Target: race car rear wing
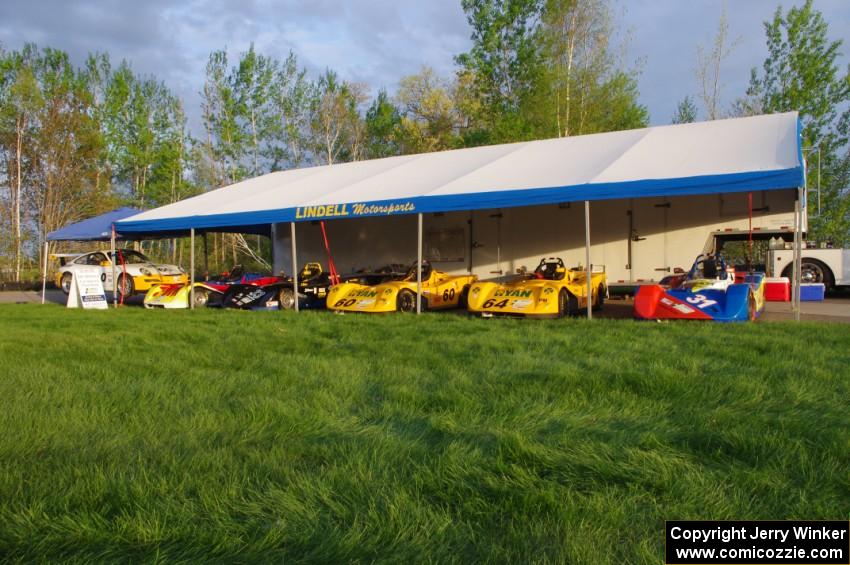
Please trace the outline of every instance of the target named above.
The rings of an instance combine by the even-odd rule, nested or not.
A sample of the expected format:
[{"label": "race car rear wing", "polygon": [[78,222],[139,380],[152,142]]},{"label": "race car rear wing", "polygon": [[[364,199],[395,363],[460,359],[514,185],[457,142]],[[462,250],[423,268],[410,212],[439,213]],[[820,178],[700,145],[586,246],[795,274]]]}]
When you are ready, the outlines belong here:
[{"label": "race car rear wing", "polygon": [[53,253],[55,254],[50,254],[50,258],[55,259],[59,259],[61,267],[67,263],[69,259],[73,259],[84,255],[84,253]]}]

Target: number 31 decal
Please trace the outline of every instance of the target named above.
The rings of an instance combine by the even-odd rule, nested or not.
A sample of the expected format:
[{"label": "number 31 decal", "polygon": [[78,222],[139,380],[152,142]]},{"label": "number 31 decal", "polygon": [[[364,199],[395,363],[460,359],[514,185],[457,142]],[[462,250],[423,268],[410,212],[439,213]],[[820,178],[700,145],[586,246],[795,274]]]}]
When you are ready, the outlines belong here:
[{"label": "number 31 decal", "polygon": [[717,304],[717,301],[708,299],[705,295],[698,294],[686,298],[687,302],[701,309]]}]

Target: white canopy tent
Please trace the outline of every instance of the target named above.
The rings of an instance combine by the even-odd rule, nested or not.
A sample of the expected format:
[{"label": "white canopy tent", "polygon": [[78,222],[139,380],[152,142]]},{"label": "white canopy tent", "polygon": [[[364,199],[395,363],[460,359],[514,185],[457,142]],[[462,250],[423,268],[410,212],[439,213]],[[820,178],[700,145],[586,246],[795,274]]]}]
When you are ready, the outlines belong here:
[{"label": "white canopy tent", "polygon": [[[584,201],[589,269],[589,202],[596,200],[789,189],[797,188],[801,205],[805,180],[797,112],[713,121],[447,151],[274,172],[127,218],[116,225],[121,234],[160,235],[202,231],[247,231],[262,233],[275,223],[292,222],[294,247],[294,223],[303,221],[497,208]],[[802,210],[798,210],[798,233],[802,224]]]}]

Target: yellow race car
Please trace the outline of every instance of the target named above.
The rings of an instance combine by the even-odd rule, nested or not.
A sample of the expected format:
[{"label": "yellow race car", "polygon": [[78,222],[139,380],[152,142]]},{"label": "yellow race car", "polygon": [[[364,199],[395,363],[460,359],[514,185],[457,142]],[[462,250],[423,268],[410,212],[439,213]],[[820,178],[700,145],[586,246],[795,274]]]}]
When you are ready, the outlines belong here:
[{"label": "yellow race car", "polygon": [[[376,285],[366,285],[353,282],[344,282],[330,288],[327,300],[327,308],[335,311],[380,313],[397,311],[404,312],[416,312],[417,266],[415,262],[402,279],[386,281]],[[422,310],[436,310],[463,307],[470,287],[478,278],[473,275],[454,276],[432,268],[429,262],[422,261]]]},{"label": "yellow race car", "polygon": [[[468,301],[468,312],[486,317],[497,315],[523,317],[558,317],[579,313],[581,309],[587,307],[587,269],[567,269],[561,258],[544,258],[532,274],[523,273],[519,279],[508,283],[486,282],[477,282],[471,286]],[[591,304],[594,309],[602,308],[607,292],[607,275],[603,272],[591,272]]]}]

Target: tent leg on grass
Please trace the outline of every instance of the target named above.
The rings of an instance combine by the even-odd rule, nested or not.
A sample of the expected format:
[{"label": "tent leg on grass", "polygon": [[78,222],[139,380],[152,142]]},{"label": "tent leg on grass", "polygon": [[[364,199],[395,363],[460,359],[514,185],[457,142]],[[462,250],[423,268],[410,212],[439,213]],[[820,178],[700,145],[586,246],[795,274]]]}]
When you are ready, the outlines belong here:
[{"label": "tent leg on grass", "polygon": [[586,262],[586,304],[587,318],[588,320],[592,319],[592,268],[590,254],[590,206],[589,201],[585,200],[585,240]]},{"label": "tent leg on grass", "polygon": [[417,315],[421,313],[422,276],[422,265],[423,229],[423,216],[421,212],[418,215],[417,242],[417,286],[416,311]]},{"label": "tent leg on grass", "polygon": [[206,230],[203,234],[204,259],[204,282],[209,280],[208,255],[208,242],[207,233]]},{"label": "tent leg on grass", "polygon": [[802,222],[805,196],[804,187],[800,186],[798,189],[797,201],[795,209],[795,229],[794,260],[794,267],[793,271],[794,275],[794,303],[795,321],[799,322],[801,318],[801,285],[802,281],[801,270],[802,244]]},{"label": "tent leg on grass", "polygon": [[295,312],[299,312],[298,288],[297,252],[296,239],[296,228],[295,222],[291,222],[291,242],[293,281],[294,305]]},{"label": "tent leg on grass", "polygon": [[44,243],[43,260],[42,283],[41,304],[45,304],[47,271],[48,259],[49,244],[46,240]]},{"label": "tent leg on grass", "polygon": [[116,276],[117,278],[116,263],[117,260],[116,255],[116,233],[114,224],[113,222],[111,229],[110,245],[111,249],[111,269],[112,275],[113,297],[113,307],[118,308],[117,287],[117,283]]},{"label": "tent leg on grass", "polygon": [[190,232],[190,275],[189,279],[190,287],[190,309],[195,309],[195,292],[194,283],[195,261],[195,229],[191,227]]}]

